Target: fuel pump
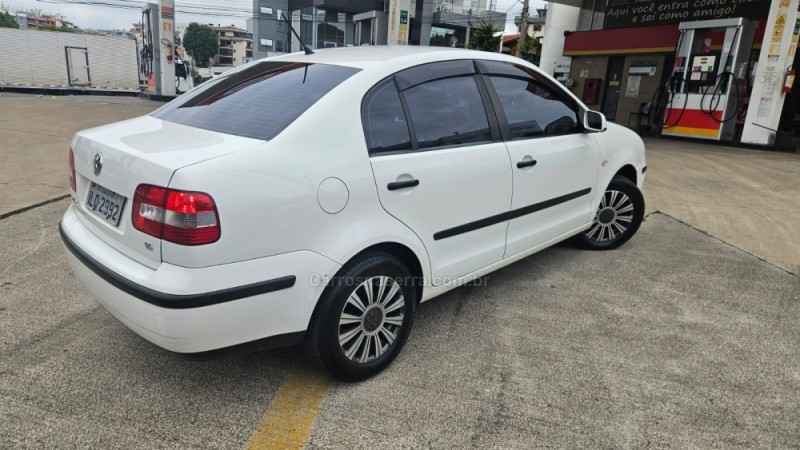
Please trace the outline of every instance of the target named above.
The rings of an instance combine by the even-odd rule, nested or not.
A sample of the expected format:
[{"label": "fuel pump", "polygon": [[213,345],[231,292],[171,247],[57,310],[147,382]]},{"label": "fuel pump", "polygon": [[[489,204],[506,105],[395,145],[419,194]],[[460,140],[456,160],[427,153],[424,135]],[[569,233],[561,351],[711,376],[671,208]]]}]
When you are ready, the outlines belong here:
[{"label": "fuel pump", "polygon": [[163,98],[168,99],[176,96],[176,64],[174,64],[174,0],[159,0],[159,3],[146,3],[142,8],[143,43],[140,53],[140,74],[147,83],[145,95],[154,98]]},{"label": "fuel pump", "polygon": [[743,105],[744,89],[748,75],[747,70],[756,25],[755,21],[742,18],[681,22],[679,26],[680,35],[676,49],[675,62],[665,98],[665,103],[662,134],[666,135],[725,141],[731,141],[735,133],[736,123]]}]

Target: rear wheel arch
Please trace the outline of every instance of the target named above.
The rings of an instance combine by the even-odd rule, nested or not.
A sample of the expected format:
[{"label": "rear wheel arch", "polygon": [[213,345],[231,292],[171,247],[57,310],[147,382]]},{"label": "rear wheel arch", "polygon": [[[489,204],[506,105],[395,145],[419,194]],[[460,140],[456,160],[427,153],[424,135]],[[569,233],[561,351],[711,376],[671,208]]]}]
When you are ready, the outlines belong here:
[{"label": "rear wheel arch", "polygon": [[[415,282],[415,289],[418,304],[422,299],[425,276],[425,270],[422,265],[422,262],[416,252],[406,245],[395,241],[386,241],[373,244],[359,251],[348,258],[341,265],[335,273],[327,275],[332,279],[342,274],[346,267],[354,261],[360,259],[365,255],[377,253],[382,253],[390,255],[400,260],[410,273]],[[315,303],[313,307],[316,312],[316,303]],[[317,298],[315,302],[320,301]]]},{"label": "rear wheel arch", "polygon": [[[367,253],[380,252],[392,255],[399,259],[406,267],[411,274],[415,281],[415,288],[417,295],[418,304],[423,295],[423,285],[424,275],[421,262],[415,252],[405,245],[395,242],[382,242],[371,246],[364,249],[352,257],[349,262]],[[348,264],[346,262],[343,266]]]}]

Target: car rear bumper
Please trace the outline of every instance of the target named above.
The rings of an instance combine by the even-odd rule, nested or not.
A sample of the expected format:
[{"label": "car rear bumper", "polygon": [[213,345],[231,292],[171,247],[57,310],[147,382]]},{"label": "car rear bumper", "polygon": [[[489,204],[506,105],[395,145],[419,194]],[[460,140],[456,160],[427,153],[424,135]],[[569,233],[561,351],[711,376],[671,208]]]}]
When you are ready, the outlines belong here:
[{"label": "car rear bumper", "polygon": [[155,270],[138,263],[104,243],[82,224],[71,206],[61,221],[60,231],[73,273],[114,317],[139,335],[165,349],[192,357],[204,358],[222,350],[248,343],[257,344],[258,348],[291,345],[301,341],[323,284],[313,282],[338,271],[338,264],[311,251],[300,251],[259,259],[203,268],[185,268],[162,262]]}]

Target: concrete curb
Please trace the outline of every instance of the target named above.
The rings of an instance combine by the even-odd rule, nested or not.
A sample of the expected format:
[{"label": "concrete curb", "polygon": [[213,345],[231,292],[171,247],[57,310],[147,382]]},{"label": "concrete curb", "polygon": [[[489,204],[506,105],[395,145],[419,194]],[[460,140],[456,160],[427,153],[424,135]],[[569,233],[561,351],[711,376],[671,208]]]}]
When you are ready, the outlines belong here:
[{"label": "concrete curb", "polygon": [[71,195],[65,194],[38,203],[17,209],[6,212],[0,213],[0,220],[2,220],[15,215],[52,203],[68,198]]},{"label": "concrete curb", "polygon": [[713,239],[759,260],[771,266],[800,279],[800,274],[795,273],[768,260],[751,252],[741,248],[718,237],[685,221],[684,221],[664,212],[659,210],[655,210],[645,216],[644,220],[653,215],[658,214],[673,220]]}]

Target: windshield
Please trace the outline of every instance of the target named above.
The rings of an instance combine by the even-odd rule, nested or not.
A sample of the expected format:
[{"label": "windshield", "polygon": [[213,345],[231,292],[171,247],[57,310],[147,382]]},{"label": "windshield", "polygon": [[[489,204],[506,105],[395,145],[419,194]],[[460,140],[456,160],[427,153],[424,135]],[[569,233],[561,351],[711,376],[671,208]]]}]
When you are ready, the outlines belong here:
[{"label": "windshield", "polygon": [[154,117],[176,123],[208,130],[263,140],[272,139],[327,93],[360,69],[334,65],[268,61],[263,61],[243,69],[234,71],[207,82],[153,113]]}]

